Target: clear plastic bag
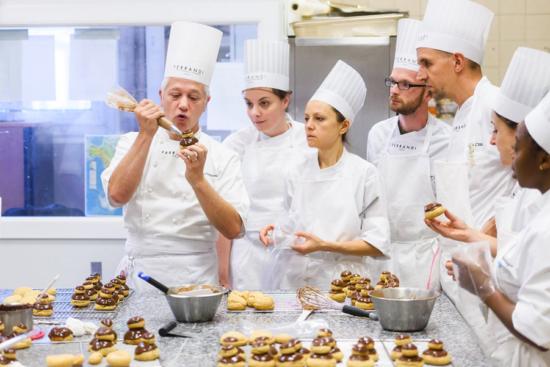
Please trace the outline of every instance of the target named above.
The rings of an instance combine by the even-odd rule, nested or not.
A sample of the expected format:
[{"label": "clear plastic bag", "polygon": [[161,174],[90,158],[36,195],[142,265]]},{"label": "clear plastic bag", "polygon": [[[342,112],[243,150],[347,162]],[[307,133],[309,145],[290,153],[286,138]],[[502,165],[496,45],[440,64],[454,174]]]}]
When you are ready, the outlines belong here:
[{"label": "clear plastic bag", "polygon": [[329,328],[328,322],[324,319],[314,319],[312,320],[298,321],[282,324],[279,323],[275,324],[259,324],[248,321],[242,321],[239,329],[246,335],[251,335],[254,330],[266,330],[270,332],[274,335],[279,334],[288,334],[293,336],[293,337],[302,339],[315,338],[319,329],[325,328]]},{"label": "clear plastic bag", "polygon": [[490,295],[495,292],[495,287],[491,277],[491,270],[492,258],[490,252],[490,246],[488,242],[478,242],[460,246],[452,253],[453,269],[454,274],[461,288],[466,290],[484,300]]}]

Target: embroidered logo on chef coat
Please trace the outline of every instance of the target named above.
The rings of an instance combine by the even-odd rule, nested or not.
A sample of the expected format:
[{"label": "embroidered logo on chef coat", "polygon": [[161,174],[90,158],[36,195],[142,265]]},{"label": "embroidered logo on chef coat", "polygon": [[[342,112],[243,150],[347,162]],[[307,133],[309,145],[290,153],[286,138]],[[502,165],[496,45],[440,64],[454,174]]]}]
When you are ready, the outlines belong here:
[{"label": "embroidered logo on chef coat", "polygon": [[412,145],[403,144],[395,143],[391,143],[391,147],[399,151],[412,151],[417,150],[417,147]]},{"label": "embroidered logo on chef coat", "polygon": [[170,156],[174,158],[179,158],[176,153],[178,153],[174,150],[161,150],[161,154],[165,155],[166,156]]},{"label": "embroidered logo on chef coat", "polygon": [[466,124],[464,123],[460,123],[452,126],[454,132],[457,133],[463,130],[466,126]]},{"label": "embroidered logo on chef coat", "polygon": [[173,64],[173,68],[176,70],[184,72],[191,74],[202,76],[206,73],[203,69],[194,66],[175,64]]}]

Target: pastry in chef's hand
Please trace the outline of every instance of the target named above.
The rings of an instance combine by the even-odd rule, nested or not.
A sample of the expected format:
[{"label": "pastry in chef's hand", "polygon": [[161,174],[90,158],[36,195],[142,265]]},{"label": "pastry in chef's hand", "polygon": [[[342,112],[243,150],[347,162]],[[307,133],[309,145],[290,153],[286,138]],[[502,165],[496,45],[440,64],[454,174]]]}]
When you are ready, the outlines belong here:
[{"label": "pastry in chef's hand", "polygon": [[442,205],[442,204],[435,202],[427,204],[424,208],[425,215],[425,219],[431,220],[436,218],[444,213],[446,209]]}]

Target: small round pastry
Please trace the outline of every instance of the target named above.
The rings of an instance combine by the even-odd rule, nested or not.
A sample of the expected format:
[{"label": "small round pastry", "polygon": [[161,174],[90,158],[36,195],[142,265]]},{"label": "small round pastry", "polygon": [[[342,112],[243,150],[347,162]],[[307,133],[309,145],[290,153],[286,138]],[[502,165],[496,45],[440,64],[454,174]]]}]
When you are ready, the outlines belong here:
[{"label": "small round pastry", "polygon": [[225,345],[243,346],[247,344],[248,343],[248,339],[241,333],[236,331],[231,331],[223,334],[220,339],[220,344]]},{"label": "small round pastry", "polygon": [[435,339],[429,340],[428,347],[429,349],[425,350],[422,354],[423,358],[427,364],[436,365],[447,365],[451,363],[452,359],[451,354],[444,350],[442,341]]},{"label": "small round pastry", "polygon": [[99,340],[106,340],[111,341],[115,344],[116,344],[117,336],[116,332],[111,329],[111,328],[102,326],[95,333],[95,337]]},{"label": "small round pastry", "polygon": [[33,310],[32,312],[33,316],[50,317],[53,313],[53,308],[52,304],[49,303],[43,304],[36,302],[33,306]]},{"label": "small round pastry", "polygon": [[101,281],[98,281],[98,282],[94,284],[94,287],[97,292],[98,292],[102,289],[103,285]]},{"label": "small round pastry", "polygon": [[113,296],[114,289],[109,289],[105,287],[103,287],[99,290],[98,295],[101,298],[112,298]]},{"label": "small round pastry", "polygon": [[274,338],[276,343],[280,344],[284,344],[290,342],[293,338],[291,335],[282,333],[280,334],[276,334]]},{"label": "small round pastry", "polygon": [[355,285],[357,291],[358,289],[359,291],[366,288],[370,285],[370,282],[368,281],[364,278],[360,278]]},{"label": "small round pastry", "polygon": [[28,328],[25,324],[21,323],[18,324],[12,327],[12,332],[17,335],[19,335],[28,332]]},{"label": "small round pastry", "polygon": [[75,307],[80,308],[87,307],[90,303],[90,299],[85,293],[79,294],[81,293],[75,293],[71,296],[71,300],[70,303]]},{"label": "small round pastry", "polygon": [[322,338],[325,339],[326,343],[332,348],[336,347],[336,341],[333,337],[329,336]]},{"label": "small round pastry", "polygon": [[253,353],[249,359],[248,362],[249,367],[275,367],[275,357],[268,353],[261,354],[257,354]]},{"label": "small round pastry", "polygon": [[349,298],[353,297],[352,296],[356,291],[355,285],[351,284],[349,284],[346,288],[346,296]]},{"label": "small round pastry", "polygon": [[417,348],[414,344],[410,343],[409,343],[402,346],[402,356],[407,357],[411,357],[418,356],[418,350]]},{"label": "small round pastry", "polygon": [[255,299],[253,306],[256,310],[273,310],[275,306],[273,298],[269,296],[263,295],[265,296],[256,296]]},{"label": "small round pastry", "polygon": [[23,296],[33,291],[33,289],[29,287],[18,287],[13,291],[13,295],[18,295]]},{"label": "small round pastry", "polygon": [[307,357],[306,364],[307,367],[335,367],[337,363],[335,359],[329,353],[321,354],[312,353],[312,354]]},{"label": "small round pastry", "polygon": [[219,357],[222,358],[226,357],[231,357],[239,354],[239,348],[233,345],[222,345],[218,354]]},{"label": "small round pastry", "polygon": [[116,278],[114,278],[107,284],[113,284],[116,290],[118,290],[122,289],[122,282]]},{"label": "small round pastry", "polygon": [[98,352],[94,352],[90,354],[88,359],[88,363],[92,365],[97,365],[101,363],[103,358],[103,357],[102,353]]},{"label": "small round pastry", "polygon": [[350,356],[347,363],[347,367],[371,367],[375,366],[375,362],[370,359],[368,355],[369,354],[363,355],[356,354],[351,356]]},{"label": "small round pastry", "polygon": [[250,341],[255,341],[258,339],[266,341],[270,345],[274,343],[275,341],[273,337],[272,333],[266,330],[256,330],[251,333]]},{"label": "small round pastry", "polygon": [[236,292],[233,292],[228,296],[227,301],[227,309],[231,311],[241,311],[246,309],[248,304],[247,305],[247,300],[243,297],[239,296],[241,295],[233,294]]},{"label": "small round pastry", "polygon": [[105,284],[104,283],[103,288],[113,291],[115,291],[117,289],[115,284],[111,282],[109,282]]},{"label": "small round pastry", "polygon": [[95,283],[96,285],[99,281],[100,280],[92,276],[90,276],[85,279],[85,282],[89,282],[95,285]]},{"label": "small round pastry", "polygon": [[444,213],[446,209],[440,203],[434,202],[426,205],[425,205],[424,209],[425,219],[431,220],[436,218]]},{"label": "small round pastry", "polygon": [[330,346],[330,341],[325,338],[316,338],[312,341],[311,346],[311,350],[313,354],[328,354],[332,348],[331,344]]},{"label": "small round pastry", "polygon": [[158,348],[155,343],[148,344],[141,342],[136,346],[135,352],[134,359],[140,361],[150,361],[158,359],[160,356],[160,352]]},{"label": "small round pastry", "polygon": [[296,352],[300,352],[303,346],[302,347],[302,342],[298,339],[293,339],[289,342],[293,344],[295,351]]},{"label": "small round pastry", "polygon": [[344,356],[341,350],[337,347],[333,347],[329,352],[337,362],[338,363],[342,361]]},{"label": "small round pastry", "polygon": [[329,293],[329,298],[337,302],[342,303],[344,302],[346,298],[346,294],[343,290],[337,291],[331,290]]},{"label": "small round pastry", "polygon": [[111,298],[106,298],[98,297],[96,300],[94,308],[95,310],[106,311],[114,310],[115,309],[117,305],[117,301],[115,299]]},{"label": "small round pastry", "polygon": [[143,332],[145,332],[145,329],[131,329],[126,332],[124,336],[123,341],[124,344],[133,345],[138,345],[141,341],[141,337]]},{"label": "small round pastry", "polygon": [[304,347],[300,348],[296,353],[298,353],[302,354],[307,360],[307,356],[308,358],[310,354],[311,356],[311,351],[308,349]]},{"label": "small round pastry", "polygon": [[145,322],[143,318],[139,316],[136,316],[131,318],[127,321],[127,325],[129,329],[143,329],[145,326]]},{"label": "small round pastry", "polygon": [[7,358],[7,359],[11,361],[15,361],[17,360],[16,355],[16,350],[11,348],[9,349],[5,349],[3,352],[3,356]]},{"label": "small round pastry", "polygon": [[403,345],[412,343],[412,338],[408,335],[400,334],[395,337],[394,343],[398,346],[403,346]]},{"label": "small round pastry", "polygon": [[102,319],[100,322],[100,326],[106,327],[109,328],[113,328],[113,323],[112,319],[106,318],[107,319]]},{"label": "small round pastry", "polygon": [[365,310],[373,310],[374,308],[374,304],[369,296],[361,296],[360,293],[355,302],[355,307]]},{"label": "small round pastry", "polygon": [[385,283],[386,282],[387,282],[391,274],[391,272],[389,271],[382,271],[380,275],[380,276],[379,280]]},{"label": "small round pastry", "polygon": [[254,354],[265,354],[269,352],[270,350],[270,346],[266,341],[262,340],[256,340],[251,343],[251,353]]},{"label": "small round pastry", "polygon": [[85,294],[86,289],[85,288],[83,285],[79,285],[74,288],[74,293],[72,294]]},{"label": "small round pastry", "polygon": [[346,283],[341,279],[336,279],[331,282],[331,290],[334,291],[341,291],[346,285]]},{"label": "small round pastry", "polygon": [[354,274],[352,274],[352,275],[349,282],[354,285],[361,279],[361,275],[356,273]]},{"label": "small round pastry", "polygon": [[93,288],[88,290],[87,291],[86,289],[85,294],[89,297],[90,301],[95,301],[98,297],[98,292]]},{"label": "small round pastry", "polygon": [[48,334],[49,339],[53,342],[64,342],[73,340],[73,333],[69,328],[65,327],[53,327]]},{"label": "small round pastry", "polygon": [[424,366],[424,361],[421,357],[417,356],[409,357],[402,356],[395,361],[395,366],[398,367],[420,367]]},{"label": "small round pastry", "polygon": [[115,349],[114,343],[108,340],[99,340],[95,338],[89,342],[88,352],[100,352],[103,356],[107,356],[107,355],[112,352],[116,350]]},{"label": "small round pastry", "polygon": [[182,150],[188,147],[197,143],[198,141],[199,140],[195,137],[193,132],[189,132],[183,134],[179,144],[180,144],[180,150]]},{"label": "small round pastry", "polygon": [[96,272],[97,273],[94,273],[90,274],[90,278],[94,278],[95,280],[99,282],[101,279],[101,274],[100,274]]},{"label": "small round pastry", "polygon": [[367,344],[360,342],[358,342],[352,346],[352,355],[368,355],[368,353],[369,349]]},{"label": "small round pastry", "polygon": [[286,343],[280,344],[280,353],[284,355],[292,354],[296,352],[296,345],[294,340],[291,340]]},{"label": "small round pastry", "polygon": [[73,365],[74,354],[59,354],[57,355],[50,355],[46,357],[46,363],[47,367],[72,367]]},{"label": "small round pastry", "polygon": [[352,274],[350,271],[346,270],[347,271],[343,271],[340,275],[342,280],[346,283],[348,283],[351,278]]},{"label": "small round pastry", "polygon": [[54,299],[54,296],[50,295],[47,293],[43,293],[38,296],[36,300],[37,303],[45,304],[49,304],[53,303]]},{"label": "small round pastry", "polygon": [[379,290],[385,288],[386,288],[386,283],[384,281],[380,281],[376,284],[375,289],[375,290]]},{"label": "small round pastry", "polygon": [[318,332],[316,337],[318,338],[331,337],[333,336],[333,332],[329,329],[324,328],[320,328]]},{"label": "small round pastry", "polygon": [[241,356],[239,355],[235,355],[237,356],[227,357],[223,357],[218,360],[217,367],[245,367],[246,363],[245,359]]},{"label": "small round pastry", "polygon": [[107,364],[112,367],[129,367],[132,359],[130,353],[124,350],[118,350],[108,354],[106,358]]},{"label": "small round pastry", "polygon": [[372,290],[374,290],[373,288],[369,286],[368,288],[362,289],[361,288],[360,295],[363,297],[370,297],[370,294]]},{"label": "small round pastry", "polygon": [[141,341],[147,344],[151,344],[156,342],[156,339],[154,334],[146,330],[142,332],[141,337]]},{"label": "small round pastry", "polygon": [[120,274],[116,276],[116,280],[117,278],[122,284],[126,284],[127,280],[127,278],[124,274]]},{"label": "small round pastry", "polygon": [[[95,291],[95,284],[90,281],[85,281],[82,285],[85,291],[88,290],[94,289]],[[75,290],[76,292],[76,289]]]}]

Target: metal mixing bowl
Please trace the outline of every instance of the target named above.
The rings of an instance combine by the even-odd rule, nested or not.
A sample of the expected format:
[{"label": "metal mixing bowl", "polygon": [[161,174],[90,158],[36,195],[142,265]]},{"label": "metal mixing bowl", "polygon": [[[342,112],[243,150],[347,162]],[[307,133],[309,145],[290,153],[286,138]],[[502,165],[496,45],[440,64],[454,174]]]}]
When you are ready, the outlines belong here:
[{"label": "metal mixing bowl", "polygon": [[[221,287],[202,285],[185,285],[178,287],[171,287],[166,295],[167,300],[171,310],[178,322],[202,322],[211,321],[214,317],[224,295],[228,291],[225,287]],[[205,293],[200,291],[205,289]]]},{"label": "metal mixing bowl", "polygon": [[29,331],[33,329],[33,325],[32,306],[28,305],[0,305],[0,319],[4,324],[4,330],[3,334],[6,335],[11,334],[13,326],[20,324],[26,325]]},{"label": "metal mixing bowl", "polygon": [[378,314],[381,325],[383,329],[393,331],[419,331],[424,329],[428,322],[436,300],[440,293],[433,290],[429,290],[417,288],[386,288],[371,292],[370,296],[375,304],[375,308]]}]

